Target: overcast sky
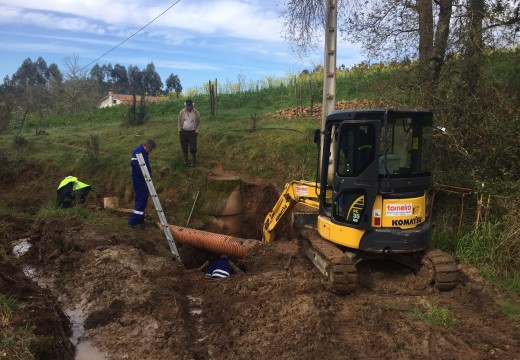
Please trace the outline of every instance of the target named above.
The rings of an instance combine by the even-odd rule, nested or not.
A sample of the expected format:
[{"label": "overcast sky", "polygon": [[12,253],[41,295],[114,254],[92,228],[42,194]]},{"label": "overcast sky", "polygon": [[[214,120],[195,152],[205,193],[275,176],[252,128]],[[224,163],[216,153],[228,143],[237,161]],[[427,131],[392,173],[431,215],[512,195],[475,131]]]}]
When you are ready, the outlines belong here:
[{"label": "overcast sky", "polygon": [[[127,68],[130,64],[143,69],[152,61],[164,84],[170,73],[178,75],[184,90],[202,85],[210,80],[218,79],[219,83],[234,82],[240,77],[249,82],[272,77],[277,78],[296,73],[323,63],[323,52],[321,48],[303,60],[291,51],[290,44],[283,39],[281,13],[284,0],[125,0],[28,0],[0,1],[0,76],[12,76],[26,58],[36,61],[41,55],[49,65],[55,62],[62,72],[66,72],[65,59],[77,58],[81,66],[111,64],[120,64]],[[338,44],[337,64],[352,66],[362,61],[362,55],[356,47],[346,44]]]}]

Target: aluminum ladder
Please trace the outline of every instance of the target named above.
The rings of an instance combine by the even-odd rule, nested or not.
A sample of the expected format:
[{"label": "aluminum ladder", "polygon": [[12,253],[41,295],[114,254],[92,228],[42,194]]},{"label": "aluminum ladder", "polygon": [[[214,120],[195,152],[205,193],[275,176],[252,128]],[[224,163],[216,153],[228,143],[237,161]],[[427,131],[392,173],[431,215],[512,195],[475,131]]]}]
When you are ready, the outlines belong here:
[{"label": "aluminum ladder", "polygon": [[179,261],[182,265],[182,262],[176,246],[172,235],[171,230],[165,216],[157,194],[151,177],[145,162],[142,154],[138,153],[136,156],[142,172],[146,182],[147,186],[155,207],[165,234],[171,251],[174,255],[177,261]]}]

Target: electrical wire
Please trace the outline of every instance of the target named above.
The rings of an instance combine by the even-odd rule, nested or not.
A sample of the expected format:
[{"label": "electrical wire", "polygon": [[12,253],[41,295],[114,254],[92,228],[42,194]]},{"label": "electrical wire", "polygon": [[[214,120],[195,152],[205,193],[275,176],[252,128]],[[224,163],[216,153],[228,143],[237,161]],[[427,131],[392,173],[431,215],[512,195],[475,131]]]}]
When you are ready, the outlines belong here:
[{"label": "electrical wire", "polygon": [[88,67],[99,60],[113,51],[129,40],[147,27],[164,14],[168,11],[174,6],[180,2],[180,0],[178,0],[161,13],[148,23],[134,33],[130,36],[99,57],[82,68],[81,69],[80,71]]}]

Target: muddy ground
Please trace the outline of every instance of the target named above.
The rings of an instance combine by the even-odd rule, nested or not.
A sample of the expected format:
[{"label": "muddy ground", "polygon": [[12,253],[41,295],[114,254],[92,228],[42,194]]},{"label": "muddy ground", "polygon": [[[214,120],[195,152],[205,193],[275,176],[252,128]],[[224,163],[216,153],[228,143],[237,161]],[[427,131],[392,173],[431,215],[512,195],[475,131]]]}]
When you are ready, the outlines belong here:
[{"label": "muddy ground", "polygon": [[[120,230],[72,217],[44,219],[12,230],[4,245],[26,236],[31,245],[26,253],[1,264],[0,292],[17,293],[21,303],[12,320],[14,325],[33,324],[37,338],[32,346],[43,359],[315,359],[520,359],[520,320],[504,313],[502,305],[508,302],[519,305],[518,297],[501,292],[485,282],[474,269],[460,265],[460,284],[454,291],[439,292],[427,287],[418,287],[415,275],[407,269],[395,264],[370,262],[360,265],[360,287],[354,295],[339,296],[326,291],[323,275],[301,254],[301,245],[294,232],[286,229],[283,238],[271,244],[256,246],[244,259],[233,259],[243,271],[225,279],[209,279],[197,268],[212,255],[187,246],[178,246],[185,267],[178,263],[168,250],[164,232],[152,225],[156,218],[154,211],[149,211],[150,222],[145,230]],[[277,195],[271,186],[251,184],[242,188],[251,200],[245,204],[244,237],[249,239],[259,232],[261,221]],[[432,324],[419,316],[429,309],[447,310],[446,323]],[[111,212],[125,225],[127,215]],[[109,211],[93,205],[89,211]],[[75,344],[81,350],[76,356]]]}]

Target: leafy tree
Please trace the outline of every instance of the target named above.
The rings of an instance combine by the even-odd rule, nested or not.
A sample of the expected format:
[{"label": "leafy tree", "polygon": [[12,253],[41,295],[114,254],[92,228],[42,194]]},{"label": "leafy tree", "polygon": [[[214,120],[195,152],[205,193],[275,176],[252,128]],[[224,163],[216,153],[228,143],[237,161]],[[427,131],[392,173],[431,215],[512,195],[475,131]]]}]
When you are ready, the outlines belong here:
[{"label": "leafy tree", "polygon": [[128,68],[128,77],[129,81],[130,91],[132,95],[140,94],[144,94],[143,79],[143,74],[137,66],[130,65]]},{"label": "leafy tree", "polygon": [[175,93],[177,97],[178,98],[183,89],[180,80],[178,76],[173,74],[170,74],[166,81],[166,90],[170,92],[175,92]]},{"label": "leafy tree", "polygon": [[4,91],[8,91],[9,95],[6,100],[6,106],[3,110],[8,111],[9,120],[11,118],[13,110],[18,106],[22,111],[21,129],[26,120],[28,115],[32,112],[38,112],[43,117],[43,109],[52,108],[51,99],[49,89],[50,84],[59,84],[62,77],[56,65],[53,63],[49,69],[46,62],[41,56],[34,62],[29,58],[25,59],[21,66],[10,79],[4,79]]},{"label": "leafy tree", "polygon": [[13,75],[11,79],[15,88],[19,89],[31,87],[37,87],[39,86],[44,87],[47,83],[46,73],[48,68],[44,59],[40,57],[35,63],[29,58],[23,61],[23,62],[19,69]]},{"label": "leafy tree", "polygon": [[0,87],[0,132],[6,131],[9,127],[9,123],[13,112],[16,105],[16,98],[13,83],[7,75],[4,79],[3,83]]},{"label": "leafy tree", "polygon": [[113,90],[118,93],[129,94],[129,77],[126,68],[119,64],[117,64],[111,69],[110,74],[112,81]]},{"label": "leafy tree", "polygon": [[56,84],[61,84],[63,81],[63,75],[56,64],[52,63],[54,64],[49,65],[48,70],[48,80],[51,86],[55,85]]},{"label": "leafy tree", "polygon": [[154,64],[150,62],[147,66],[145,70],[143,70],[142,80],[143,82],[143,88],[145,92],[150,95],[155,96],[160,93],[163,86],[163,84],[159,74],[156,72]]},{"label": "leafy tree", "polygon": [[111,64],[110,63],[108,64],[103,64],[101,67],[102,73],[104,74],[104,78],[106,83],[105,87],[106,86],[105,90],[103,94],[105,94],[109,91],[107,90],[111,88],[113,89],[113,85],[112,72],[113,68]]},{"label": "leafy tree", "polygon": [[[426,94],[430,93],[437,85],[448,51],[462,53],[468,59],[467,74],[474,74],[475,64],[479,62],[479,55],[486,46],[501,47],[517,43],[516,33],[520,19],[519,2],[498,0],[419,0],[415,1],[403,0],[386,0],[360,1],[338,0],[338,29],[343,37],[361,43],[367,55],[371,58],[381,60],[391,60],[418,59],[419,64],[418,81],[426,86]],[[321,43],[325,22],[326,0],[289,0],[283,13],[285,36],[295,47],[300,56],[306,54],[310,48]]]}]

